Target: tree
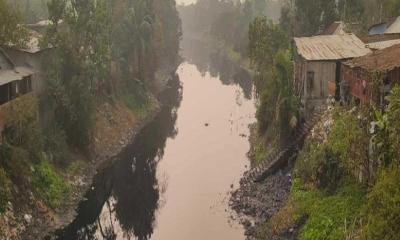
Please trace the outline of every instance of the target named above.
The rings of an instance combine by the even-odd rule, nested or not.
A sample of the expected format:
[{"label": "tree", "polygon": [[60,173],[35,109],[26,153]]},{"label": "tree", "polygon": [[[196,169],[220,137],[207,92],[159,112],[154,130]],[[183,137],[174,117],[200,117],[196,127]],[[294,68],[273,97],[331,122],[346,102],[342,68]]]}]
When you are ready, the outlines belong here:
[{"label": "tree", "polygon": [[[55,47],[54,54],[50,56],[46,65],[47,79],[47,100],[54,109],[55,122],[59,124],[67,134],[69,143],[84,148],[90,144],[93,129],[94,113],[94,95],[105,95],[108,84],[110,64],[110,22],[109,6],[105,0],[96,1],[90,0],[81,1],[73,0],[66,4],[66,0],[52,0],[49,4],[49,17],[52,22],[46,35],[45,44],[50,44]],[[60,25],[60,20],[64,21]]]},{"label": "tree", "polygon": [[394,160],[399,167],[400,165],[400,87],[398,86],[397,86],[392,89],[391,93],[387,98],[387,99],[389,103],[387,110],[386,109],[387,115],[388,127],[390,146],[391,144],[391,151],[393,155]]},{"label": "tree", "polygon": [[338,11],[340,16],[342,20],[348,23],[357,22],[359,22],[363,20],[365,8],[365,4],[363,0],[340,0],[338,3]]},{"label": "tree", "polygon": [[280,50],[284,49],[288,49],[289,45],[289,41],[288,37],[285,32],[281,29],[279,25],[275,24],[270,21],[265,17],[257,17],[250,23],[249,30],[249,45],[248,49],[250,58],[257,70],[263,69],[273,64],[273,59],[276,53]]},{"label": "tree", "polygon": [[316,34],[320,29],[323,29],[337,19],[337,8],[335,0],[298,0],[295,2],[296,20],[295,29],[296,35],[303,35],[307,36]]},{"label": "tree", "polygon": [[20,25],[22,21],[20,13],[18,9],[8,4],[6,0],[0,0],[0,45],[15,45],[19,47],[24,47],[28,40],[28,33],[26,29]]},{"label": "tree", "polygon": [[383,9],[385,17],[397,17],[400,13],[400,0],[384,0],[383,3]]}]

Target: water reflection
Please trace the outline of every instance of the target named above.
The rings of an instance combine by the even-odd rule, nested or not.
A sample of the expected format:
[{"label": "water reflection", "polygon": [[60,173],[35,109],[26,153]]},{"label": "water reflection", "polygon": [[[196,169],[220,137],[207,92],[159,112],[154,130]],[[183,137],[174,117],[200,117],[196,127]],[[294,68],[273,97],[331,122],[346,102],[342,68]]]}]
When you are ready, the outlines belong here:
[{"label": "water reflection", "polygon": [[96,175],[91,189],[86,194],[86,201],[81,202],[78,209],[78,215],[72,223],[64,229],[57,232],[58,239],[71,239],[84,240],[105,239],[109,240],[122,238],[127,239],[133,238],[143,240],[149,239],[153,232],[156,211],[159,206],[159,199],[165,185],[163,182],[159,183],[156,177],[156,168],[158,161],[162,158],[167,138],[176,137],[177,131],[175,124],[177,117],[177,110],[182,98],[182,91],[179,79],[176,75],[170,82],[166,91],[160,95],[161,100],[164,104],[160,113],[155,120],[146,126],[137,137],[135,141],[122,152],[115,163],[105,168]]},{"label": "water reflection", "polygon": [[228,57],[226,52],[219,50],[215,46],[213,42],[205,40],[208,38],[194,37],[187,34],[181,43],[184,50],[183,54],[185,59],[190,63],[195,65],[204,78],[206,73],[210,73],[211,76],[215,78],[219,78],[224,85],[236,85],[240,86],[246,99],[251,99],[253,87],[251,76],[248,71],[232,60]]}]

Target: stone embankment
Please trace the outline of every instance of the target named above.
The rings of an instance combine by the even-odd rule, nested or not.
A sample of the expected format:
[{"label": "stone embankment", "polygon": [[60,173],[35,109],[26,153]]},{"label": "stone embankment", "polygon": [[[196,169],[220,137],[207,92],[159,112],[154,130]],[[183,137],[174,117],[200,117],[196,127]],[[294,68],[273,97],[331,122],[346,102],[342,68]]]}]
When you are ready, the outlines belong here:
[{"label": "stone embankment", "polygon": [[[328,111],[321,110],[316,114],[294,134],[297,143],[289,148],[290,154],[286,153],[287,148],[278,151],[273,151],[260,166],[256,166],[245,173],[241,181],[240,188],[231,193],[230,206],[237,214],[245,229],[245,233],[248,239],[255,239],[257,231],[261,226],[284,206],[290,194],[292,165],[302,144],[306,136],[319,139],[324,138],[331,123],[331,112],[329,107]],[[288,240],[295,239],[297,229],[287,229],[287,234],[278,238]],[[251,141],[251,145],[257,144]],[[280,163],[278,168],[276,163]],[[282,150],[285,154],[281,154]]]}]

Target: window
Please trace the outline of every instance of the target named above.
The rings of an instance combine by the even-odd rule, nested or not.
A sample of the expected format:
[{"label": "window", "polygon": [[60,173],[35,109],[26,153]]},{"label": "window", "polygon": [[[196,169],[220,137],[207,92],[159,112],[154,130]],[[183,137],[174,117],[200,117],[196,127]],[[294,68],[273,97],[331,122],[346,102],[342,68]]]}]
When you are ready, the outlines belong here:
[{"label": "window", "polygon": [[314,90],[314,75],[315,75],[313,71],[308,71],[307,74],[307,91],[310,92]]},{"label": "window", "polygon": [[9,101],[9,88],[8,84],[4,84],[6,85],[1,85],[0,88],[0,105],[1,105]]},{"label": "window", "polygon": [[23,78],[23,79],[19,81],[18,86],[19,89],[21,94],[25,94],[32,91],[32,86],[31,79],[30,77],[27,77]]},{"label": "window", "polygon": [[9,99],[11,100],[17,97],[18,93],[17,81],[13,81],[15,82],[11,82],[8,84],[9,88]]}]

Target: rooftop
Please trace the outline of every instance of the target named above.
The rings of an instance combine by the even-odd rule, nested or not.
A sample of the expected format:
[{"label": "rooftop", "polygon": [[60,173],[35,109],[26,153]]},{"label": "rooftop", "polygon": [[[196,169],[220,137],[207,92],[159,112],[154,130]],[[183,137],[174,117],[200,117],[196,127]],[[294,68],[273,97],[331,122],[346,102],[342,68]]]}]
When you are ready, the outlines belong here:
[{"label": "rooftop", "polygon": [[4,70],[0,70],[0,86],[16,80],[21,80],[25,77],[32,75],[35,72],[31,69],[27,67],[15,67],[14,69]]},{"label": "rooftop", "polygon": [[347,65],[353,68],[357,67],[365,69],[372,72],[375,71],[384,72],[393,70],[395,68],[400,67],[400,44],[399,44],[380,50],[379,50],[359,58],[355,58],[352,60],[345,63]]},{"label": "rooftop", "polygon": [[370,49],[379,50],[384,49],[390,47],[394,45],[400,44],[400,39],[396,39],[392,40],[382,41],[369,43],[368,46]]},{"label": "rooftop", "polygon": [[353,34],[342,34],[338,35],[322,35],[310,37],[294,38],[297,49],[298,54],[302,56],[305,59],[310,61],[327,60],[333,60],[348,59],[363,56],[371,52],[359,38]]}]

